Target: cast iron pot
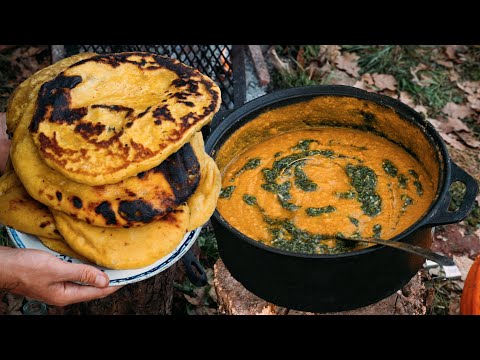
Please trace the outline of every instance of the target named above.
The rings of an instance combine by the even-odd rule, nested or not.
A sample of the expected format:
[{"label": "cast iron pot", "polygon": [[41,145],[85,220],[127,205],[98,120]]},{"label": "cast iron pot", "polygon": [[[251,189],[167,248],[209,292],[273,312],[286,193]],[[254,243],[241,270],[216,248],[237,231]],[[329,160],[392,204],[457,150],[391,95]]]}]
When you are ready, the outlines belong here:
[{"label": "cast iron pot", "polygon": [[[313,255],[288,252],[264,245],[244,235],[227,223],[216,209],[211,219],[218,243],[219,254],[231,274],[251,292],[264,299],[280,306],[305,311],[320,312],[343,311],[368,305],[387,297],[403,287],[417,272],[424,262],[423,258],[391,248],[378,245],[354,252],[332,255]],[[326,95],[359,98],[392,108],[397,114],[419,127],[436,149],[442,166],[437,196],[424,216],[411,226],[391,240],[406,242],[427,248],[431,247],[433,226],[458,222],[467,216],[472,207],[478,188],[476,181],[450,160],[445,144],[432,125],[426,121],[414,110],[395,99],[346,86],[312,86],[283,90],[266,95],[249,102],[230,113],[222,121],[213,121],[211,133],[206,143],[206,150],[213,158],[224,143],[236,130],[264,111]],[[449,186],[456,181],[464,182],[467,190],[461,205],[455,213],[447,211],[450,201]]]}]

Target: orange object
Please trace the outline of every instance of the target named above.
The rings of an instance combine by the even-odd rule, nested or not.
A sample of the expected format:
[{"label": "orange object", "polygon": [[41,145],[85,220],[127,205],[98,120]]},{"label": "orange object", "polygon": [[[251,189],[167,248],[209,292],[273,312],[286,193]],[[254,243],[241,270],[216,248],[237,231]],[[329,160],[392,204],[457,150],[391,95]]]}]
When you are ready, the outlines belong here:
[{"label": "orange object", "polygon": [[461,300],[461,315],[480,315],[480,256],[478,256],[470,269],[466,278],[462,295]]}]

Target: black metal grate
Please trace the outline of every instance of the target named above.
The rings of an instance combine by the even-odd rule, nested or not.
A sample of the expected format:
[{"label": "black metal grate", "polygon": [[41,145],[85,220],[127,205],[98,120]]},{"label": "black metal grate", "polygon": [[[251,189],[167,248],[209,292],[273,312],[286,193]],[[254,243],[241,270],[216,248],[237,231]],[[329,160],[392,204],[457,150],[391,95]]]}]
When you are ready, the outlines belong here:
[{"label": "black metal grate", "polygon": [[243,58],[243,49],[238,46],[226,45],[65,45],[66,56],[70,56],[82,52],[110,53],[134,51],[143,51],[155,53],[175,58],[189,66],[196,68],[204,74],[209,76],[219,85],[222,95],[222,110],[232,109],[233,107],[242,105],[245,100],[245,72]]}]

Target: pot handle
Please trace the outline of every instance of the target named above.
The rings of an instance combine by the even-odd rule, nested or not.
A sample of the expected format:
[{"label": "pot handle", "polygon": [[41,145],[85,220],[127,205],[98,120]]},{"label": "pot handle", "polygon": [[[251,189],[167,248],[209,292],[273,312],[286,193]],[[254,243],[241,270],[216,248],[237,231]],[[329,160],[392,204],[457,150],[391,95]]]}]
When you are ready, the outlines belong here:
[{"label": "pot handle", "polygon": [[467,217],[473,206],[478,190],[478,185],[475,179],[453,162],[451,162],[451,176],[448,188],[454,182],[459,181],[466,185],[466,192],[462,202],[458,209],[454,211],[449,211],[448,209],[451,198],[449,193],[441,200],[441,204],[436,208],[438,209],[426,219],[424,225],[433,226],[447,224],[456,223],[461,221]]},{"label": "pot handle", "polygon": [[193,253],[192,249],[189,249],[182,258],[182,261],[185,267],[186,274],[193,285],[200,287],[205,286],[208,282],[206,273],[204,269],[196,257]]}]

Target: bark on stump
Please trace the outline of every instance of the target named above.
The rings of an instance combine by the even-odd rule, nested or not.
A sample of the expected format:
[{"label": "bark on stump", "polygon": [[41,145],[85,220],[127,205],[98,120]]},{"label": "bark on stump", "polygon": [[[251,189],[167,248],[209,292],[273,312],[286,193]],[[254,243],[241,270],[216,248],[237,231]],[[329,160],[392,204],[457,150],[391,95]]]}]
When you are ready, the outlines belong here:
[{"label": "bark on stump", "polygon": [[[219,313],[230,315],[313,315],[317,313],[302,312],[277,306],[262,299],[253,294],[243,287],[241,283],[234,279],[221,260],[218,260],[214,267],[214,286],[217,294],[219,307]],[[423,315],[426,313],[427,291],[421,280],[421,276],[419,271],[410,281],[405,287],[389,297],[378,302],[365,307],[348,311],[331,313],[325,313],[322,315],[391,315],[395,314],[402,315]]]},{"label": "bark on stump", "polygon": [[124,286],[119,290],[113,294],[105,298],[82,303],[75,304],[62,308],[49,306],[49,314],[88,315],[121,315],[125,314],[146,315],[170,315],[172,310],[173,292],[173,285],[176,269],[176,264],[168,269],[146,280]]}]

